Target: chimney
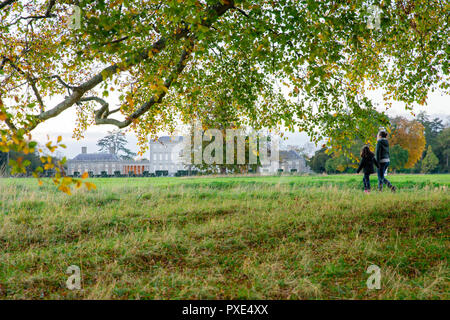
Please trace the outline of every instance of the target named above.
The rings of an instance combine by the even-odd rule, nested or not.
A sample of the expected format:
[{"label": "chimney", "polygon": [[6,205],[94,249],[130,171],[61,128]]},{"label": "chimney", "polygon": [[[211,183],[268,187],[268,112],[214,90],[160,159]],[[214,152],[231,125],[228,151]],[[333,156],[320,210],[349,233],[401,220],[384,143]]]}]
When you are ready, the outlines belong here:
[{"label": "chimney", "polygon": [[87,147],[82,147],[82,154],[87,154]]}]

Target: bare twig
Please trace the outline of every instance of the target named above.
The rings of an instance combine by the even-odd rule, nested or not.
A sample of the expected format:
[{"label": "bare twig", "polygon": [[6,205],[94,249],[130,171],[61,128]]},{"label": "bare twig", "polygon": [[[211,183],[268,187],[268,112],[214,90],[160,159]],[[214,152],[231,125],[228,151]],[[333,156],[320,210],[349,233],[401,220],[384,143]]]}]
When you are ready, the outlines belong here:
[{"label": "bare twig", "polygon": [[63,86],[69,90],[73,90],[75,87],[76,86],[72,86],[63,81],[59,75],[53,75],[52,78],[54,78],[58,80],[58,82],[60,82]]}]

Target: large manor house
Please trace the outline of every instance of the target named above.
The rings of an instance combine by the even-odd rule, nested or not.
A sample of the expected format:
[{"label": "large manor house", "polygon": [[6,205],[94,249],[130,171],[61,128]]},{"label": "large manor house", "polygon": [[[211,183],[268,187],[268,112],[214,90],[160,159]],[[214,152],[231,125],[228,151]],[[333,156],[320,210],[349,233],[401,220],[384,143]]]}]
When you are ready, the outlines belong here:
[{"label": "large manor house", "polygon": [[[122,160],[116,154],[102,153],[88,153],[87,147],[81,147],[81,153],[67,162],[67,174],[73,176],[80,175],[86,172],[96,176],[150,175],[155,175],[174,176],[190,169],[190,164],[186,163],[183,157],[183,136],[177,136],[175,137],[163,136],[156,140],[151,140],[149,149],[150,153],[149,159],[136,161],[132,160]],[[305,159],[293,150],[287,150],[283,151],[279,151],[279,161],[276,163],[271,163],[258,169],[261,174],[273,174],[281,171],[286,172],[309,173],[310,171],[306,164]]]}]

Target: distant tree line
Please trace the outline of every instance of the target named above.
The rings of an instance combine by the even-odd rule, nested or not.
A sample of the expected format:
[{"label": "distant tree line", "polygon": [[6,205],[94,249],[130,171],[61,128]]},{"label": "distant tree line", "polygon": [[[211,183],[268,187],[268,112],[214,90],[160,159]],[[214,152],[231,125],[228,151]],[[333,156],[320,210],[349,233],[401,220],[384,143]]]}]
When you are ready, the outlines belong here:
[{"label": "distant tree line", "polygon": [[[31,153],[25,154],[21,152],[13,151],[12,150],[8,153],[0,152],[0,176],[8,176],[10,173],[10,169],[8,165],[8,160],[13,160],[17,161],[21,157],[21,161],[25,161],[30,163],[26,168],[26,173],[21,174],[18,176],[32,176],[32,174],[38,167],[42,166],[41,156],[39,155],[38,151]],[[43,176],[52,176],[54,173],[54,169],[45,170],[45,168],[41,174]],[[52,157],[52,162],[55,163],[60,159],[56,157]]]},{"label": "distant tree line", "polygon": [[[449,123],[445,123],[442,119],[436,117],[432,119],[424,112],[420,112],[415,120],[409,120],[403,117],[390,118],[391,128],[391,133],[389,137],[390,149],[391,168],[396,172],[403,173],[446,173],[450,172],[449,162],[450,150],[450,130]],[[336,151],[324,147],[315,152],[314,156],[308,159],[308,164],[312,170],[318,173],[326,173],[330,174],[339,173],[354,173],[358,160],[347,156]],[[351,153],[357,155],[364,144],[360,139],[355,139],[352,143]]]}]

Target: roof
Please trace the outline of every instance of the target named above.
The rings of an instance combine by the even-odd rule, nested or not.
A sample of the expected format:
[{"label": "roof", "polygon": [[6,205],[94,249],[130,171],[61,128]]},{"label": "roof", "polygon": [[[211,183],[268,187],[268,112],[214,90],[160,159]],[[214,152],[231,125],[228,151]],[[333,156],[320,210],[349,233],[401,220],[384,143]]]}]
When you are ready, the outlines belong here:
[{"label": "roof", "polygon": [[118,156],[114,154],[104,153],[87,153],[85,154],[81,153],[76,156],[72,161],[120,161],[120,160]]},{"label": "roof", "polygon": [[177,143],[183,141],[183,136],[160,136],[157,141],[155,140],[151,140],[152,143],[159,142],[164,144],[165,143]]},{"label": "roof", "polygon": [[279,153],[279,159],[282,160],[298,160],[303,158],[298,154],[298,153],[293,150],[285,151],[280,150]]}]

